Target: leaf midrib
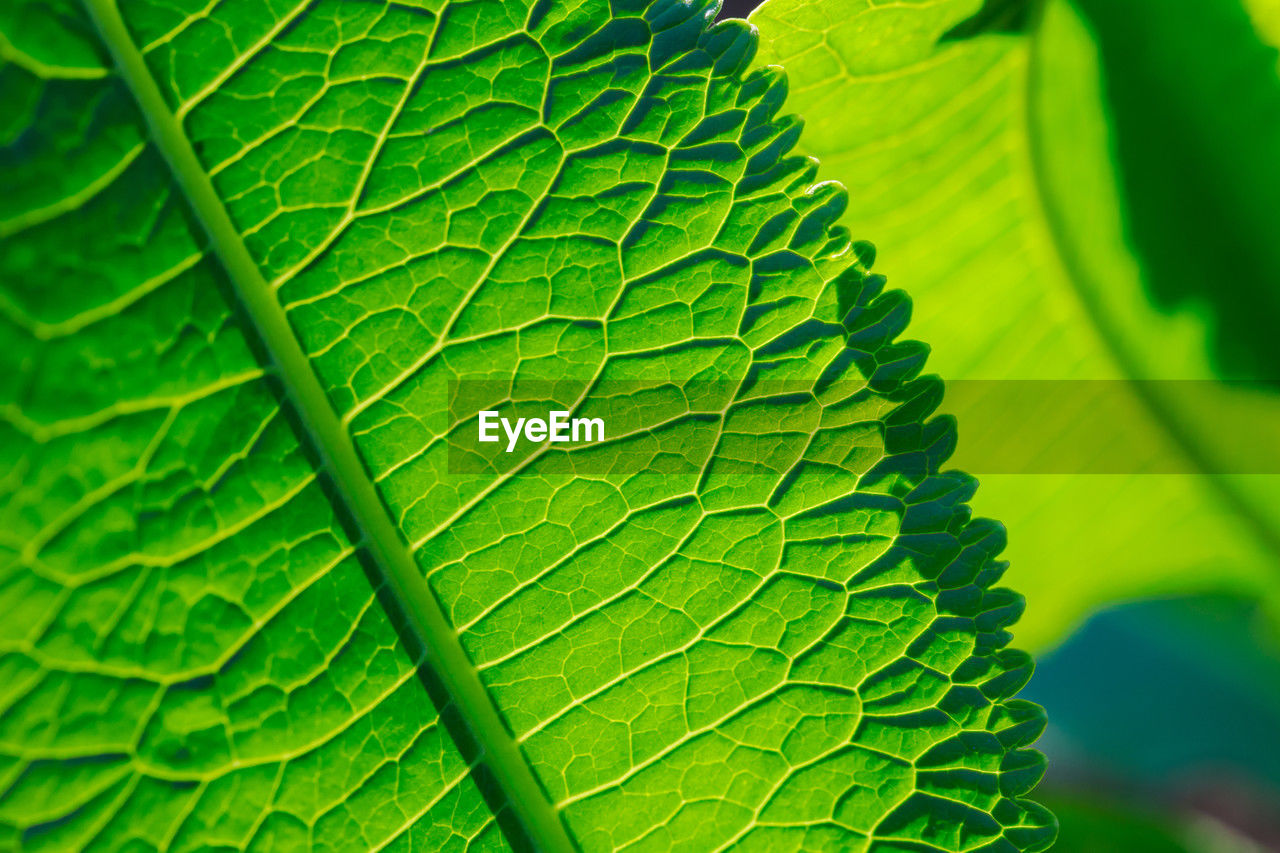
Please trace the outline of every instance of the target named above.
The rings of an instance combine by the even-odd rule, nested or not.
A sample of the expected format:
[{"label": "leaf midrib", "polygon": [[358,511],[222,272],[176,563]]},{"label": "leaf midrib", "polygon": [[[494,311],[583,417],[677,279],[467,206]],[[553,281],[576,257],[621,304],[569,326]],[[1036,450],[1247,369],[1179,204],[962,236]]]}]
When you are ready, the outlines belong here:
[{"label": "leaf midrib", "polygon": [[406,619],[424,647],[428,659],[482,749],[482,758],[503,790],[504,797],[539,850],[568,852],[575,849],[557,812],[518,747],[439,604],[427,586],[408,546],[395,525],[287,319],[282,307],[251,256],[177,118],[169,108],[142,55],[130,36],[114,0],[83,1],[150,131],[151,138],[166,161],[189,206],[204,229],[262,346],[268,353],[311,444],[335,485],[334,493],[362,537],[360,542],[404,609]]}]

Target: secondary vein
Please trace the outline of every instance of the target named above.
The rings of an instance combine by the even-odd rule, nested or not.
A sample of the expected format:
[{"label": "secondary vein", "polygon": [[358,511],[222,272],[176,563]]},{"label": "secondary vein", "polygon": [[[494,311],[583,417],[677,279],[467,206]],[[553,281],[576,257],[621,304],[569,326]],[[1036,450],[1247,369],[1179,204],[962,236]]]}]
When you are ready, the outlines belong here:
[{"label": "secondary vein", "polygon": [[428,659],[485,752],[483,757],[535,845],[545,851],[570,851],[575,849],[559,816],[510,733],[434,595],[430,592],[409,548],[387,512],[348,432],[342,425],[272,289],[246,247],[175,114],[170,110],[142,55],[130,36],[114,0],[83,0],[101,37],[138,104],[153,139],[206,233],[262,345],[270,357],[309,440],[336,487],[337,497],[362,536],[361,543],[402,605],[407,618],[425,648]]}]

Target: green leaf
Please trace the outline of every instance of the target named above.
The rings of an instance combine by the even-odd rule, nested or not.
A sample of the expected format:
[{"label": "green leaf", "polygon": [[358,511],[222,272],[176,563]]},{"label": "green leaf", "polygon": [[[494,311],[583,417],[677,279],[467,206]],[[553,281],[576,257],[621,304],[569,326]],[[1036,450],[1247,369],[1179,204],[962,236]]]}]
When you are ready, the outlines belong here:
[{"label": "green leaf", "polygon": [[[1052,817],[1023,798],[1042,773],[1040,708],[1012,698],[1032,671],[1028,656],[1004,648],[1021,599],[997,587],[1002,529],[969,516],[972,478],[938,470],[954,442],[951,422],[931,417],[941,386],[920,373],[924,347],[899,341],[907,302],[859,267],[836,218],[845,196],[790,151],[800,125],[778,116],[785,85],[776,71],[748,72],[755,38],[741,23],[709,27],[713,3],[375,2],[147,0],[21,1],[0,9],[3,215],[0,236],[0,847],[35,849],[640,849],[1041,850],[1052,841]],[[632,431],[558,453],[545,444],[465,470],[463,409],[494,387],[517,404],[570,394],[605,406],[612,380],[691,392],[684,409],[615,404]],[[704,411],[698,388],[728,395]]]},{"label": "green leaf", "polygon": [[[770,0],[751,17],[762,33],[761,61],[786,65],[792,80],[791,106],[807,121],[803,147],[849,188],[852,203],[843,221],[855,232],[875,238],[883,267],[913,294],[913,331],[933,345],[931,364],[950,380],[1046,380],[1042,396],[1058,395],[1085,411],[1098,388],[1123,412],[1133,454],[1124,472],[1011,474],[981,466],[1020,439],[999,428],[984,434],[981,412],[957,406],[962,434],[955,462],[983,478],[976,507],[1009,525],[1015,584],[1029,599],[1028,617],[1019,625],[1018,640],[1038,650],[1060,641],[1091,609],[1108,602],[1146,595],[1223,590],[1279,602],[1274,572],[1280,549],[1280,479],[1272,466],[1280,402],[1272,387],[1218,384],[1220,377],[1275,380],[1265,354],[1274,344],[1275,303],[1271,284],[1280,270],[1268,232],[1276,182],[1275,62],[1232,4],[1180,4],[1186,14],[1155,4],[1085,3],[1091,15],[1124,19],[1126,31],[1109,24],[1103,55],[1078,13],[1063,0],[1049,0],[1028,33],[1006,34],[985,20],[1003,4],[961,0],[884,4],[819,0]],[[1079,425],[1057,420],[1025,424],[1024,450],[1052,454],[1052,441]],[[1170,130],[1170,113],[1196,132]],[[1081,418],[1103,433],[1120,425]],[[1222,424],[1245,425],[1244,442]],[[1130,98],[1115,99],[1127,79]]]}]

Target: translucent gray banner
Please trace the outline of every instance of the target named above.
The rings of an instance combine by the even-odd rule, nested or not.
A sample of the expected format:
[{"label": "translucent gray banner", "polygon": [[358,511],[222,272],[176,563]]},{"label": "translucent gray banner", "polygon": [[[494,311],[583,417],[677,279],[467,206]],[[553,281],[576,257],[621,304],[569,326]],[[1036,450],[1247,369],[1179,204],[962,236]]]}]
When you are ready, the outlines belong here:
[{"label": "translucent gray banner", "polygon": [[450,474],[505,474],[537,464],[538,470],[583,474],[626,474],[663,468],[694,469],[729,466],[739,476],[774,475],[802,462],[861,475],[889,456],[920,452],[972,474],[1280,474],[1280,385],[1269,382],[972,380],[942,383],[929,377],[899,384],[836,381],[815,389],[811,383],[642,380],[461,381],[450,384],[445,440]]}]

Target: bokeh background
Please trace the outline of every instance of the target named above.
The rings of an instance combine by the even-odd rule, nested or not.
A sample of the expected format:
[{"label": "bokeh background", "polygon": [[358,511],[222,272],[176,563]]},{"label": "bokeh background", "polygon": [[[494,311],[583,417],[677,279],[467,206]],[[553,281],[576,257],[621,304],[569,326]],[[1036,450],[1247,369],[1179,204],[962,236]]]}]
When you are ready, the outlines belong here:
[{"label": "bokeh background", "polygon": [[[1049,773],[1038,793],[1062,821],[1058,851],[1278,851],[1280,839],[1280,475],[1262,459],[1280,447],[1280,40],[1280,0],[768,0],[763,4],[727,0],[720,17],[747,17],[760,30],[760,64],[783,64],[792,85],[788,108],[806,122],[800,148],[822,160],[821,175],[849,188],[845,226],[875,244],[874,269],[911,295],[915,308],[910,334],[932,346],[931,368],[948,380],[1031,383],[1056,405],[1052,421],[979,405],[958,412],[961,442],[953,463],[981,478],[975,511],[1005,522],[1009,534],[1007,582],[1028,598],[1014,643],[1037,654],[1038,671],[1022,695],[1047,707],[1051,723],[1039,746],[1050,756]],[[1141,437],[1130,464],[1065,472],[1053,436],[1067,433],[1062,398],[1077,406],[1087,439],[1105,447],[1113,430]],[[1047,443],[1043,456],[1004,470],[989,468],[992,430]],[[1131,393],[1123,422],[1088,423],[1093,389]]]}]

